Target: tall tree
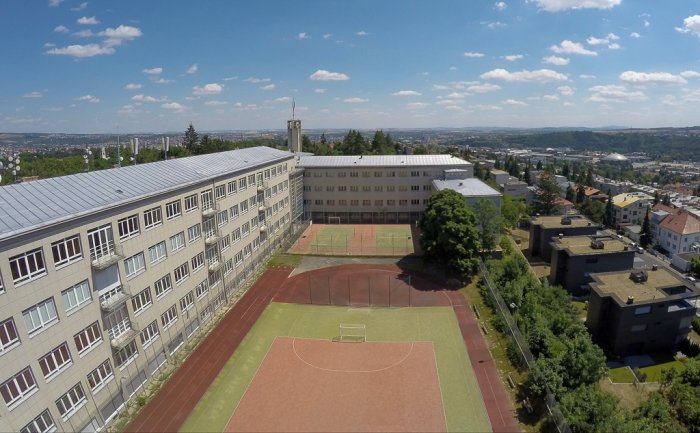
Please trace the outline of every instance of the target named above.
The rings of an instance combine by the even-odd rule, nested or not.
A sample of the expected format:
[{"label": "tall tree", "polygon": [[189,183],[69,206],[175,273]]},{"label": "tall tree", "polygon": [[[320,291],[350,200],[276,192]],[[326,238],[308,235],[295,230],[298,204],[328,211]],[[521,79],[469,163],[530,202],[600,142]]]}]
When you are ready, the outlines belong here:
[{"label": "tall tree", "polygon": [[476,224],[480,234],[480,239],[482,255],[494,249],[498,241],[503,224],[503,220],[497,207],[492,200],[484,199],[478,199],[473,207],[476,219]]},{"label": "tall tree", "polygon": [[359,131],[350,129],[341,142],[337,147],[341,154],[348,155],[362,155],[370,153],[370,148],[369,144]]},{"label": "tall tree", "polygon": [[372,154],[382,155],[391,154],[395,154],[396,150],[393,141],[389,135],[384,133],[382,130],[377,130],[375,133],[371,142],[371,147],[370,149]]},{"label": "tall tree", "polygon": [[660,197],[659,192],[657,189],[654,193],[653,205],[657,205],[660,201]]},{"label": "tall tree", "polygon": [[302,151],[305,152],[310,152],[314,153],[315,149],[313,144],[310,139],[307,135],[303,134],[302,137]]},{"label": "tall tree", "polygon": [[569,164],[565,162],[562,168],[562,175],[566,177],[568,179],[571,174]]},{"label": "tall tree", "polygon": [[576,194],[572,186],[569,184],[567,187],[565,195],[565,199],[573,203],[574,203],[576,198],[575,196]]},{"label": "tall tree", "polygon": [[448,271],[463,275],[475,273],[478,268],[480,248],[479,233],[476,227],[475,215],[468,207],[462,195],[452,190],[443,190],[430,197],[424,215],[419,224],[422,234],[420,242],[425,258],[436,263],[443,263]]},{"label": "tall tree", "polygon": [[608,194],[608,199],[606,203],[603,224],[608,227],[613,227],[614,213],[614,209],[613,205],[612,196]]},{"label": "tall tree", "polygon": [[184,135],[183,144],[188,151],[193,154],[196,154],[196,151],[199,144],[199,140],[198,135],[194,128],[191,122]]},{"label": "tall tree", "polygon": [[537,164],[536,165],[536,170],[541,170],[543,169],[543,165],[541,160],[538,160]]},{"label": "tall tree", "polygon": [[663,205],[667,206],[671,206],[671,202],[670,195],[666,194],[663,196],[662,203]]},{"label": "tall tree", "polygon": [[650,226],[649,211],[647,208],[643,222],[641,231],[640,236],[640,246],[645,249],[652,243],[652,234]]},{"label": "tall tree", "polygon": [[577,188],[576,197],[576,203],[582,203],[586,197],[585,194],[585,186],[581,184],[578,184]]},{"label": "tall tree", "polygon": [[542,215],[551,215],[556,212],[557,208],[556,202],[559,196],[560,189],[552,173],[547,171],[546,171],[541,174],[540,179],[537,185],[537,191],[535,192],[534,203],[534,211]]},{"label": "tall tree", "polygon": [[531,180],[530,167],[530,165],[529,160],[525,167],[523,175],[523,181],[529,184],[530,184]]}]

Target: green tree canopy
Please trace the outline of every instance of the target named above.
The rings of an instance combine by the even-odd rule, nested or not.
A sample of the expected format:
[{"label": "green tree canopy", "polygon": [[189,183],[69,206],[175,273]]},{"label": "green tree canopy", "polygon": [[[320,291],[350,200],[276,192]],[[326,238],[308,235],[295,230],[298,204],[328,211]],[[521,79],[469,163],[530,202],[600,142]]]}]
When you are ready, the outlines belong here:
[{"label": "green tree canopy", "polygon": [[194,128],[191,122],[186,130],[184,135],[183,144],[188,151],[193,154],[197,154],[200,153],[198,148],[199,146],[199,140],[198,135]]},{"label": "green tree canopy", "polygon": [[556,200],[558,199],[560,190],[554,176],[551,172],[546,171],[541,174],[540,179],[537,185],[537,190],[534,199],[534,211],[543,215],[551,215],[555,213],[557,209]]},{"label": "green tree canopy", "polygon": [[500,214],[500,210],[496,206],[493,201],[486,199],[478,199],[473,207],[473,209],[476,219],[476,223],[480,236],[479,238],[483,254],[494,249],[498,241],[503,224],[503,220]]}]

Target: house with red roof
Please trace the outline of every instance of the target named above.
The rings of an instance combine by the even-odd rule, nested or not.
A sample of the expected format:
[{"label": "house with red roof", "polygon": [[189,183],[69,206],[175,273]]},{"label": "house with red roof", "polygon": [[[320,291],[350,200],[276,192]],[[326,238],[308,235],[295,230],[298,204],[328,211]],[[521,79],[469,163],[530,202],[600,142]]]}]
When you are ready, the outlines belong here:
[{"label": "house with red roof", "polygon": [[662,209],[655,206],[654,211],[657,213],[666,212],[667,214],[658,224],[655,243],[668,252],[671,257],[675,255],[690,252],[696,250],[700,247],[700,218],[693,214],[683,209],[673,209],[666,207]]}]

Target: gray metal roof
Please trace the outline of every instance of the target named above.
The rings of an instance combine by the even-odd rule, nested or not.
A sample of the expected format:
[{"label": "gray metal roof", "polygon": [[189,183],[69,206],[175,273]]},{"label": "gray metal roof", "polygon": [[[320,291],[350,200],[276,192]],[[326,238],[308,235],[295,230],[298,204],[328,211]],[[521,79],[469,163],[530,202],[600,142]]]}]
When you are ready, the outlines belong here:
[{"label": "gray metal roof", "polygon": [[0,187],[0,240],[56,223],[161,194],[199,183],[265,163],[287,159],[293,156],[290,152],[264,147],[254,147],[245,149],[189,157],[77,174]]},{"label": "gray metal roof", "polygon": [[415,167],[426,166],[461,166],[468,167],[472,165],[471,163],[450,155],[365,155],[359,156],[355,155],[351,156],[318,156],[300,155],[297,165],[306,168],[337,167],[392,167],[411,166]]},{"label": "gray metal roof", "polygon": [[473,178],[468,179],[444,180],[434,180],[433,183],[438,191],[445,189],[451,189],[461,194],[466,197],[491,196],[499,196],[502,194],[479,179]]}]

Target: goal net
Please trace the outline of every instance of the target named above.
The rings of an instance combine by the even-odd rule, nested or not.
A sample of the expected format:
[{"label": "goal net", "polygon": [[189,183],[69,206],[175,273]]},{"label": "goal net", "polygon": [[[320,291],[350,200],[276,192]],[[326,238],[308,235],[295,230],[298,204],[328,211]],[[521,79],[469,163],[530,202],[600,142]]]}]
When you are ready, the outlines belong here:
[{"label": "goal net", "polygon": [[343,342],[366,342],[366,328],[365,324],[339,324],[339,337],[338,341]]},{"label": "goal net", "polygon": [[335,224],[339,225],[340,223],[340,219],[342,219],[338,216],[328,216],[328,224]]}]

